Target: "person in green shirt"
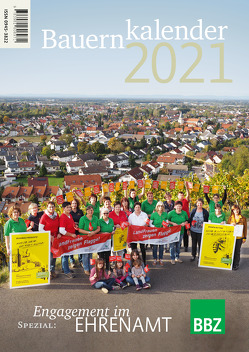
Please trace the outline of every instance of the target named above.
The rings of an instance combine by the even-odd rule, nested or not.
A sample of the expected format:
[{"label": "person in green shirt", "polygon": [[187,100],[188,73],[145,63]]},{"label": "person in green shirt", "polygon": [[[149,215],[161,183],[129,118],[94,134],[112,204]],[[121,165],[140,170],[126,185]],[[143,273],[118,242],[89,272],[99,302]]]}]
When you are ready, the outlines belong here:
[{"label": "person in green shirt", "polygon": [[208,194],[204,193],[204,195],[209,205],[209,212],[210,214],[215,212],[215,206],[216,204],[220,204],[222,208],[227,198],[227,193],[226,186],[223,186],[224,192],[224,194],[222,200],[220,200],[220,198],[219,194],[214,194],[213,196],[213,200],[210,200],[209,196],[208,198]]},{"label": "person in green shirt", "polygon": [[147,200],[143,201],[141,206],[141,210],[147,214],[150,219],[151,215],[155,209],[157,205],[157,201],[153,199],[153,193],[152,191],[148,191],[147,194]]},{"label": "person in green shirt", "polygon": [[175,204],[175,210],[173,210],[168,214],[168,218],[169,224],[173,225],[174,226],[181,225],[180,240],[177,242],[170,243],[170,248],[171,264],[175,264],[175,262],[177,262],[182,263],[183,261],[179,258],[180,256],[180,246],[181,242],[184,232],[184,226],[187,224],[188,220],[188,216],[186,212],[182,210],[182,202],[180,201],[176,201]]},{"label": "person in green shirt", "polygon": [[27,227],[24,221],[20,216],[21,216],[21,210],[20,208],[16,206],[11,206],[8,212],[9,219],[10,218],[6,223],[4,227],[4,232],[6,244],[6,248],[8,256],[10,255],[9,236],[10,233],[14,233],[25,232],[27,231]]},{"label": "person in green shirt", "polygon": [[[105,197],[104,189],[102,186],[102,193],[98,201],[97,196],[97,195],[93,193],[91,195],[89,198],[89,201],[87,201],[82,197],[80,197],[82,202],[86,207],[90,205],[94,206],[93,207],[94,212],[93,215],[97,217],[99,220],[100,216],[100,206],[103,202],[104,197]],[[102,184],[103,186],[103,181]]]},{"label": "person in green shirt", "polygon": [[209,218],[209,222],[219,224],[224,224],[226,223],[225,218],[225,213],[221,211],[221,206],[219,203],[215,205],[215,212],[211,213],[210,212]]},{"label": "person in green shirt", "polygon": [[[103,218],[99,219],[100,232],[103,233],[110,233],[114,234],[115,231],[114,226],[114,221],[109,216],[109,212],[108,208],[103,208],[102,211],[102,217]],[[99,258],[101,258],[105,261],[107,270],[109,270],[110,267],[109,262],[109,256],[111,255],[111,251],[105,251],[103,252],[99,252],[98,254]]]},{"label": "person in green shirt", "polygon": [[[88,235],[86,236],[90,237],[94,235],[100,231],[99,221],[97,217],[93,215],[94,211],[94,209],[92,205],[88,205],[86,209],[86,215],[80,218],[79,223],[79,230],[78,228],[79,234]],[[87,254],[82,254],[82,261],[85,274],[89,276],[90,274],[90,260],[92,257],[92,253],[85,253]]]},{"label": "person in green shirt", "polygon": [[[156,211],[152,213],[150,219],[151,226],[161,228],[163,227],[162,223],[168,219],[168,215],[165,211],[165,209],[164,205],[162,201],[159,201],[156,206],[155,210]],[[153,256],[154,262],[153,260],[153,265],[156,265],[157,263],[157,252],[159,246],[159,263],[162,267],[163,265],[163,251],[164,245],[153,245]]]},{"label": "person in green shirt", "polygon": [[[145,192],[145,183],[143,179],[143,186],[142,191],[138,196],[135,189],[130,189],[128,200],[129,200],[129,207],[133,212],[134,210],[134,205],[135,203],[140,201],[140,200],[143,196]],[[128,189],[124,190],[124,197],[127,197],[127,190]]]}]

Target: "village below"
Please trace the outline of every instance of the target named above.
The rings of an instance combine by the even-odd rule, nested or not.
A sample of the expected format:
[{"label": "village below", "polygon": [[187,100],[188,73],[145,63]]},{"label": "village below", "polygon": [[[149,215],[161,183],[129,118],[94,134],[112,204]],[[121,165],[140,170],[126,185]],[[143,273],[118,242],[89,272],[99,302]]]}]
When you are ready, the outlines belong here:
[{"label": "village below", "polygon": [[[83,189],[110,182],[115,184],[124,182],[137,181],[144,178],[157,181],[159,190],[160,185],[185,180],[196,183],[222,186],[226,185],[231,196],[238,195],[232,201],[237,201],[245,209],[249,203],[245,192],[248,185],[249,153],[249,105],[242,101],[168,101],[164,102],[100,100],[93,101],[57,99],[1,99],[0,107],[0,212],[2,217],[6,218],[9,208],[15,204],[21,207],[22,215],[26,213],[31,202],[43,202],[56,195],[64,194],[75,188]],[[195,196],[202,195],[199,190]]]}]

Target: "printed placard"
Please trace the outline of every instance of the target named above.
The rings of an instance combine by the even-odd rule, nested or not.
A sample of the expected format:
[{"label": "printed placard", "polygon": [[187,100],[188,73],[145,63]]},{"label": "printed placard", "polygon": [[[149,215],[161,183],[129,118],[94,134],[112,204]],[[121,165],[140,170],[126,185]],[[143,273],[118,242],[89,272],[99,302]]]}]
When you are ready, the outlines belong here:
[{"label": "printed placard", "polygon": [[112,182],[113,183],[109,183],[109,192],[114,192],[114,183]]},{"label": "printed placard", "polygon": [[209,193],[210,187],[209,185],[204,185],[203,188],[203,192],[207,194]]},{"label": "printed placard", "polygon": [[93,190],[94,188],[94,194],[99,194],[100,192],[100,185],[94,185]]},{"label": "printed placard", "polygon": [[154,180],[152,186],[153,189],[158,189],[159,185],[159,181]]},{"label": "printed placard", "polygon": [[131,188],[131,189],[135,187],[135,180],[134,182],[133,180],[129,182],[129,188]]},{"label": "printed placard", "polygon": [[102,186],[103,191],[104,193],[108,193],[109,189],[107,182],[106,184],[105,182]]},{"label": "printed placard", "polygon": [[14,233],[10,233],[10,247],[11,251],[10,258],[10,288],[17,288],[31,286],[35,286],[46,285],[50,283],[50,231],[44,232],[36,232]]},{"label": "printed placard", "polygon": [[84,189],[85,193],[86,198],[87,197],[90,197],[91,193],[91,189],[92,188],[88,187]]},{"label": "printed placard", "polygon": [[212,188],[212,192],[213,194],[218,193],[219,189],[219,186],[213,186]]},{"label": "printed placard", "polygon": [[167,181],[162,181],[161,184],[161,189],[162,189],[166,190],[167,186]]},{"label": "printed placard", "polygon": [[169,186],[170,190],[174,190],[175,188],[175,186],[176,182],[174,181],[170,181],[170,188]]},{"label": "printed placard", "polygon": [[143,180],[138,180],[137,183],[137,185],[139,189],[143,188]]},{"label": "printed placard", "polygon": [[119,182],[117,182],[115,186],[115,191],[119,191],[120,189],[120,187],[121,183]]},{"label": "printed placard", "polygon": [[208,223],[204,223],[201,242],[199,265],[200,267],[204,267],[220,269],[227,270],[232,270],[233,259],[236,239],[234,235],[234,225],[228,225]]},{"label": "printed placard", "polygon": [[124,181],[123,184],[123,190],[127,190],[128,186],[128,182],[126,181]]},{"label": "printed placard", "polygon": [[146,180],[145,181],[145,188],[147,189],[151,187],[151,184],[149,179],[148,179]]},{"label": "printed placard", "polygon": [[64,201],[63,195],[58,195],[60,196],[56,196],[56,200],[58,205],[63,203]]},{"label": "printed placard", "polygon": [[70,192],[66,193],[66,197],[68,202],[71,202],[74,198],[73,194],[70,190]]},{"label": "printed placard", "polygon": [[178,181],[177,185],[179,190],[183,190],[184,188],[184,182],[182,181]]}]

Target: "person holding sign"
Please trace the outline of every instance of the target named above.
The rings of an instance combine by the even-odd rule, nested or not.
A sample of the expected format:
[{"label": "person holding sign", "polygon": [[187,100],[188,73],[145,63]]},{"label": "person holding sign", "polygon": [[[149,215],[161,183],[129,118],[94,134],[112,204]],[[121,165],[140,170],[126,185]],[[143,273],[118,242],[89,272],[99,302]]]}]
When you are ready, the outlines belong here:
[{"label": "person holding sign", "polygon": [[38,231],[39,225],[40,220],[44,212],[42,211],[38,212],[38,205],[35,203],[31,203],[29,206],[28,210],[30,214],[28,218],[25,222],[27,226],[27,231]]},{"label": "person holding sign", "polygon": [[[80,218],[79,224],[79,228],[78,230],[80,234],[86,235],[90,237],[98,233],[100,230],[98,219],[94,214],[94,208],[92,205],[88,205],[86,209],[86,215]],[[82,254],[82,258],[83,266],[85,274],[89,276],[90,274],[90,260],[92,257],[92,253],[85,253],[87,254]]]},{"label": "person holding sign", "polygon": [[236,241],[234,253],[233,264],[233,270],[237,270],[239,269],[241,245],[246,242],[247,234],[247,219],[243,216],[241,214],[241,210],[239,206],[235,204],[234,204],[231,209],[231,213],[228,219],[227,224],[231,224],[234,226],[239,225],[243,225],[243,227],[242,236],[236,237]]},{"label": "person holding sign", "polygon": [[[141,193],[137,195],[136,190],[132,188],[133,189],[130,189],[128,200],[129,200],[129,208],[133,210],[131,211],[134,211],[135,203],[139,201],[143,196],[145,192],[145,183],[143,179],[143,186],[142,191]],[[124,197],[128,198],[127,197],[127,189],[125,189],[124,192]]]},{"label": "person holding sign", "polygon": [[175,265],[175,262],[181,263],[183,262],[180,258],[180,247],[182,239],[184,232],[185,225],[187,224],[188,220],[188,216],[186,212],[182,210],[182,202],[180,201],[176,201],[175,204],[175,210],[171,211],[168,215],[168,219],[169,223],[173,226],[181,225],[180,241],[176,242],[170,243],[170,250],[171,264]]},{"label": "person holding sign", "polygon": [[[71,207],[71,203],[69,202],[64,202],[62,205],[63,210],[63,214],[60,216],[59,223],[59,232],[64,236],[68,236],[74,238],[78,237],[77,236],[75,232],[76,232],[76,227],[73,219],[71,214],[70,214],[72,209]],[[68,261],[69,256],[67,255],[63,255],[62,258],[62,269],[66,277],[71,279],[75,277],[75,275],[71,272],[69,268]]]},{"label": "person holding sign", "polygon": [[[113,234],[115,232],[114,228],[114,224],[113,219],[112,220],[109,216],[109,212],[108,208],[102,208],[102,217],[103,218],[99,219],[100,232],[105,233],[111,233]],[[111,255],[111,251],[106,251],[98,253],[100,259],[101,257],[105,262],[107,270],[109,270],[109,256]]]},{"label": "person holding sign", "polygon": [[226,201],[227,197],[227,193],[226,186],[223,186],[224,192],[223,198],[224,199],[220,200],[220,197],[218,193],[215,193],[213,196],[213,200],[210,200],[210,199],[207,193],[204,193],[204,195],[209,205],[209,212],[210,214],[215,212],[215,206],[216,204],[220,204],[222,208]]},{"label": "person holding sign", "polygon": [[[76,226],[78,227],[79,221],[82,216],[84,216],[83,212],[80,208],[80,203],[78,199],[74,198],[71,202],[71,213],[70,213],[73,219]],[[71,268],[75,268],[75,262],[74,257],[75,256],[71,255],[69,257],[71,265]],[[82,261],[82,255],[80,254],[79,253],[78,258],[79,262],[81,266],[83,266]],[[76,229],[76,234],[77,236],[78,232]]]},{"label": "person holding sign", "polygon": [[20,208],[16,206],[11,206],[8,212],[9,219],[10,218],[6,223],[4,227],[4,233],[6,245],[7,254],[9,257],[10,253],[10,248],[9,243],[10,245],[9,238],[9,234],[12,233],[26,232],[27,231],[27,227],[24,221],[20,216],[21,216],[21,210]]},{"label": "person holding sign", "polygon": [[[150,226],[154,227],[161,228],[163,227],[163,223],[168,219],[168,216],[166,212],[165,211],[164,205],[162,201],[159,201],[156,206],[155,211],[151,216],[150,221]],[[154,259],[153,263],[154,267],[157,263],[157,252],[159,246],[159,263],[162,267],[163,265],[163,251],[164,245],[153,245],[153,259]]]},{"label": "person holding sign", "polygon": [[[186,197],[184,197],[184,194],[181,190],[178,194],[178,201],[181,201],[182,203],[182,210],[186,212],[188,216],[188,218],[190,217],[189,206],[190,197],[190,193],[188,187],[188,183],[185,182],[186,192]],[[188,250],[188,248],[189,240],[186,228],[184,226],[183,243],[186,253]]]},{"label": "person holding sign", "polygon": [[100,205],[102,204],[105,193],[104,194],[104,189],[102,186],[102,194],[98,202],[97,195],[93,193],[92,193],[89,198],[89,201],[86,201],[82,196],[81,198],[82,202],[86,207],[90,205],[92,206],[94,211],[93,215],[97,217],[98,220],[100,216]]},{"label": "person holding sign", "polygon": [[209,222],[219,224],[224,224],[226,223],[225,218],[225,213],[221,211],[221,206],[218,202],[215,206],[215,211],[214,213],[210,213],[209,218]]},{"label": "person holding sign", "polygon": [[[115,229],[117,228],[121,228],[122,224],[126,222],[127,222],[127,217],[125,212],[121,210],[121,204],[118,200],[114,205],[114,209],[111,213],[110,211],[109,217],[113,220]],[[122,250],[114,252],[113,251],[113,255],[122,256],[123,256],[124,252],[123,248]]]},{"label": "person holding sign", "polygon": [[192,244],[192,257],[189,261],[195,261],[196,256],[197,252],[197,244],[198,246],[198,255],[200,251],[200,249],[201,239],[203,227],[203,222],[208,222],[209,214],[207,210],[203,208],[203,206],[204,202],[202,198],[199,198],[196,203],[196,206],[191,212],[189,220],[190,228],[190,232],[188,229],[188,236],[191,232]]},{"label": "person holding sign", "polygon": [[147,194],[147,200],[143,201],[141,206],[141,210],[147,214],[149,219],[151,216],[151,215],[155,209],[157,204],[157,202],[154,198],[153,200],[153,193],[152,191],[148,191]]},{"label": "person holding sign", "polygon": [[[149,221],[147,214],[141,211],[141,203],[137,202],[134,205],[134,212],[129,216],[128,221],[130,225],[141,226],[149,226]],[[145,244],[141,244],[140,242],[140,247],[142,254],[143,262],[146,263],[146,257]],[[136,249],[137,247],[137,243],[130,243],[130,246],[132,250]]]},{"label": "person holding sign", "polygon": [[[47,204],[47,208],[44,213],[40,220],[38,231],[41,232],[46,231],[50,231],[50,235],[51,243],[52,244],[54,240],[54,238],[60,238],[61,236],[59,233],[59,216],[55,211],[55,203],[51,201],[50,200]],[[53,258],[53,255],[51,251],[50,270],[50,275],[51,279],[54,279],[58,276],[55,272],[56,258]]]}]

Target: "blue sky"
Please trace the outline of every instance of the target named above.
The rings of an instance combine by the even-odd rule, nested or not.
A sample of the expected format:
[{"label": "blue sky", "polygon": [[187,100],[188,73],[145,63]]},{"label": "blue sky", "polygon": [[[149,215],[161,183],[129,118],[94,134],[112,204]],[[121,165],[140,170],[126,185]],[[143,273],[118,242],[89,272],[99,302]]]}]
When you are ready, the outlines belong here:
[{"label": "blue sky", "polygon": [[[42,95],[51,96],[55,95],[90,96],[139,96],[143,95],[156,96],[209,96],[248,97],[249,60],[249,26],[247,17],[249,8],[247,1],[210,1],[206,3],[198,1],[145,1],[112,1],[52,0],[35,1],[31,0],[32,7],[31,18],[31,49],[0,49],[1,75],[0,95]],[[203,78],[205,83],[180,83],[179,79],[194,61],[196,57],[196,50],[192,48],[180,48],[187,41],[178,41],[172,40],[168,42],[173,47],[176,57],[176,72],[170,83],[160,83],[155,80],[152,71],[152,53],[159,41],[144,41],[148,52],[147,58],[144,64],[136,74],[135,78],[148,78],[150,83],[125,83],[125,79],[141,58],[141,52],[140,48],[122,49],[96,49],[62,50],[57,48],[48,50],[42,49],[43,43],[43,36],[42,29],[53,29],[58,34],[85,34],[122,34],[126,39],[127,33],[127,24],[125,20],[130,18],[134,25],[148,25],[155,27],[154,20],[159,18],[161,26],[169,25],[173,27],[184,25],[190,28],[197,25],[197,19],[203,19],[204,26],[211,25],[215,26],[226,25],[230,28],[224,33],[225,60],[224,58],[225,78],[233,79],[233,83],[210,83],[211,79],[218,78],[219,64],[219,49],[210,46],[220,41],[195,41],[202,47],[202,57],[200,62],[191,74],[190,78]],[[161,48],[158,54],[157,66],[159,76],[165,78],[169,75],[171,64],[170,54],[168,48]],[[125,45],[130,42],[125,41]]]}]

